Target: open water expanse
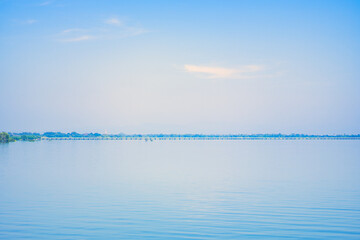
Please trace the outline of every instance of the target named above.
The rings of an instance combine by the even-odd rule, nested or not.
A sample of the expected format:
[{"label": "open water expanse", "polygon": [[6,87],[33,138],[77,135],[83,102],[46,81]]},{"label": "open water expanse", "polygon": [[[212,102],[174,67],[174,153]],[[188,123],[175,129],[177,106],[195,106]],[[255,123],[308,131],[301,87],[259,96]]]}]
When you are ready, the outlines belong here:
[{"label": "open water expanse", "polygon": [[156,141],[152,142],[136,141],[58,141],[18,142],[0,145],[0,239],[360,239],[360,141],[319,141]]}]

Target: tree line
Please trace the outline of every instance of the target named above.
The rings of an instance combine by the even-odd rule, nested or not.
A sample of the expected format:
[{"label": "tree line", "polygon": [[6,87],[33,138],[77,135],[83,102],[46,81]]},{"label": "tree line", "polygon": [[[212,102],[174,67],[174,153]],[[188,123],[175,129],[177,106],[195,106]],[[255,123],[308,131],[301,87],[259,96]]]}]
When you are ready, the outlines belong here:
[{"label": "tree line", "polygon": [[345,137],[360,138],[360,134],[354,135],[346,134],[330,135],[326,134],[322,135],[304,134],[283,134],[279,133],[271,134],[266,133],[264,134],[160,134],[126,134],[122,133],[116,134],[85,133],[69,132],[71,133],[55,132],[44,132],[46,133],[27,132],[16,133],[8,132],[10,133],[2,132],[0,136],[0,142],[5,143],[3,142],[19,141],[34,141],[41,140],[42,136],[50,139],[53,138],[96,138],[119,137],[152,138],[177,138],[182,137],[189,138],[200,138],[229,137],[262,138],[284,138],[305,137],[309,138],[336,137]]}]

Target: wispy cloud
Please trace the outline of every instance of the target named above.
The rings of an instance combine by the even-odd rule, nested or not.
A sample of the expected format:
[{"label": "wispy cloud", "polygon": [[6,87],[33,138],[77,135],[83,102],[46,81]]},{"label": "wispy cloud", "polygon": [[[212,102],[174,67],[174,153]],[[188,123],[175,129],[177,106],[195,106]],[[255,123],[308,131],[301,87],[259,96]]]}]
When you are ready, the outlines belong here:
[{"label": "wispy cloud", "polygon": [[94,39],[110,40],[115,39],[121,39],[141,35],[147,33],[149,31],[141,27],[132,26],[121,21],[117,18],[109,18],[103,21],[102,27],[92,28],[69,28],[64,30],[57,34],[56,40],[62,42],[77,42],[89,40]]},{"label": "wispy cloud", "polygon": [[268,72],[262,65],[246,65],[235,68],[216,67],[212,66],[196,65],[184,65],[185,71],[195,74],[200,77],[204,78],[215,79],[249,79],[256,78],[269,77],[274,76]]},{"label": "wispy cloud", "polygon": [[185,70],[192,73],[198,73],[205,74],[207,77],[212,78],[226,78],[231,76],[235,74],[233,73],[236,73],[236,69],[218,67],[198,66],[196,65],[185,65]]},{"label": "wispy cloud", "polygon": [[95,38],[94,36],[88,35],[84,35],[82,36],[71,38],[67,38],[59,40],[62,42],[78,42],[90,40]]},{"label": "wispy cloud", "polygon": [[74,28],[70,29],[66,29],[61,32],[63,34],[65,34],[77,32],[81,32],[86,31],[84,29]]},{"label": "wispy cloud", "polygon": [[123,25],[123,22],[121,21],[117,18],[108,18],[110,19],[106,19],[105,22],[106,24],[119,26]]}]

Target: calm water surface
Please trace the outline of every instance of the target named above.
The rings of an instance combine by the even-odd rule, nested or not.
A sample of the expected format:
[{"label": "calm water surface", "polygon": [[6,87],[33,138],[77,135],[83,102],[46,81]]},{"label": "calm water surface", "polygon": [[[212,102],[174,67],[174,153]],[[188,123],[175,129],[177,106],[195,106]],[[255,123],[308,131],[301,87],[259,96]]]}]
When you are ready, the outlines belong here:
[{"label": "calm water surface", "polygon": [[40,142],[19,142],[0,145],[0,239],[271,239],[360,239],[360,141],[159,141],[155,142],[125,141],[44,141]]}]

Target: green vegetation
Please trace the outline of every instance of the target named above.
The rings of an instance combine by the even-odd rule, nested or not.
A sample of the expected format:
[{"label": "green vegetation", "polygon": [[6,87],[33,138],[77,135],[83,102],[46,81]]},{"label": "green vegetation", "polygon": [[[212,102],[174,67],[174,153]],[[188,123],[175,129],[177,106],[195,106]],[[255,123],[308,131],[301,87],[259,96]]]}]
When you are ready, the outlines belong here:
[{"label": "green vegetation", "polygon": [[20,136],[16,135],[11,137],[16,141],[20,141],[18,140],[25,141],[33,141],[40,140],[41,138],[40,136],[32,135],[22,135]]},{"label": "green vegetation", "polygon": [[184,139],[209,140],[223,140],[221,139],[228,140],[237,139],[242,140],[270,140],[274,139],[287,140],[316,139],[320,140],[323,139],[343,139],[360,140],[360,134],[354,135],[345,134],[341,135],[320,135],[298,134],[222,134],[126,134],[122,133],[116,134],[84,133],[70,132],[72,133],[52,132],[46,132],[42,134],[30,132],[14,133],[1,132],[0,135],[0,143],[15,141],[36,141],[44,139],[49,140],[57,139],[64,140],[106,140],[110,139],[133,140],[179,140],[179,138]]},{"label": "green vegetation", "polygon": [[1,132],[0,135],[0,143],[5,143],[12,142],[15,140],[6,132]]},{"label": "green vegetation", "polygon": [[9,133],[12,138],[16,141],[34,141],[41,140],[41,134],[37,133],[25,132],[21,132],[23,133]]}]

